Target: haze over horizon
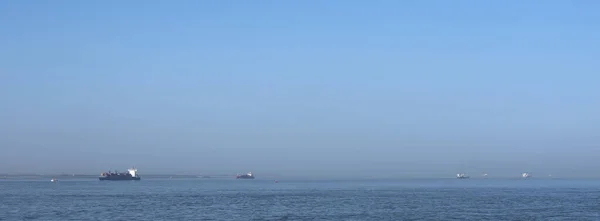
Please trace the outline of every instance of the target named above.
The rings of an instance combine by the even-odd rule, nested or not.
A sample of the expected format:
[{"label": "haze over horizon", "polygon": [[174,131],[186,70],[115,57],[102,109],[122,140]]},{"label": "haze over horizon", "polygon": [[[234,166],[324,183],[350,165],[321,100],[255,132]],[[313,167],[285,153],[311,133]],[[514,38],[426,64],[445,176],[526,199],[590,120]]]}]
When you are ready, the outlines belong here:
[{"label": "haze over horizon", "polygon": [[101,2],[79,1],[0,1],[0,173],[96,173],[111,169],[123,170],[134,165],[144,173],[184,173],[233,174],[251,171],[256,174],[328,177],[452,176],[461,171],[476,176],[484,172],[506,177],[529,171],[535,175],[584,176],[599,174],[600,114],[600,70],[598,64],[600,53],[600,3],[593,1],[371,1],[180,1],[169,3],[158,1],[123,1]]}]

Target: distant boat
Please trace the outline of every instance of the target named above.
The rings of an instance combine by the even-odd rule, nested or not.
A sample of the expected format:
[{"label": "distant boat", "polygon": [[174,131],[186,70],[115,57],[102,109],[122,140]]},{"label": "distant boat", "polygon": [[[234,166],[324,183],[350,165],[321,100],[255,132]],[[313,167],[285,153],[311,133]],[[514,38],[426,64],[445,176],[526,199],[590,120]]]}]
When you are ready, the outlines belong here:
[{"label": "distant boat", "polygon": [[51,182],[56,182],[58,180],[54,178],[53,179],[52,177]]},{"label": "distant boat", "polygon": [[137,169],[133,168],[129,169],[128,168],[128,173],[110,172],[104,172],[100,174],[99,180],[119,181],[126,180],[141,180],[140,176],[137,173]]},{"label": "distant boat", "polygon": [[471,178],[469,176],[464,174],[465,173],[459,173],[458,175],[457,173],[457,178],[460,179],[466,179]]},{"label": "distant boat", "polygon": [[486,173],[485,173],[481,176],[486,177],[489,175]]},{"label": "distant boat", "polygon": [[255,178],[251,172],[249,172],[249,173],[241,175],[237,175],[236,178],[237,179],[253,179]]},{"label": "distant boat", "polygon": [[523,174],[522,172],[522,178],[529,178],[532,176],[528,173],[524,172]]}]

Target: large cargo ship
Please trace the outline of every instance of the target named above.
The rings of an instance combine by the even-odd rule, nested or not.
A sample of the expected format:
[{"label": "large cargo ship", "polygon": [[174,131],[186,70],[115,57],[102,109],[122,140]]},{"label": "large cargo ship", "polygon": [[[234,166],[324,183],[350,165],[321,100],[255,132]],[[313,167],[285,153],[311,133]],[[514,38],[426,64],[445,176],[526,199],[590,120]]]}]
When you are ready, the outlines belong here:
[{"label": "large cargo ship", "polygon": [[249,173],[241,175],[238,174],[236,177],[236,179],[253,179],[255,178],[251,172],[249,172]]},{"label": "large cargo ship", "polygon": [[120,173],[116,171],[114,172],[104,172],[100,174],[99,180],[112,180],[110,181],[119,180],[141,180],[140,176],[137,173],[137,169],[133,168],[132,169],[128,169],[128,173]]}]

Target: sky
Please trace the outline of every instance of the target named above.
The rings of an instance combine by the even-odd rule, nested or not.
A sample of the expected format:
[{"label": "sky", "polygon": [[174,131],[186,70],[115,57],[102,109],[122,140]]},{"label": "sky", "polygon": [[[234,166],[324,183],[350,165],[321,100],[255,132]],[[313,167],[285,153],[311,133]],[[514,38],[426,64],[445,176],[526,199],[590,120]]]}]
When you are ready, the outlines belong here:
[{"label": "sky", "polygon": [[600,2],[579,0],[486,1],[464,0],[395,1],[391,0],[215,1],[29,1],[7,0],[0,3],[0,173],[93,173],[136,166],[140,173],[236,174],[251,171],[258,176],[291,177],[450,177],[459,172],[517,177],[522,172],[563,176],[600,176],[600,100],[600,41]]}]

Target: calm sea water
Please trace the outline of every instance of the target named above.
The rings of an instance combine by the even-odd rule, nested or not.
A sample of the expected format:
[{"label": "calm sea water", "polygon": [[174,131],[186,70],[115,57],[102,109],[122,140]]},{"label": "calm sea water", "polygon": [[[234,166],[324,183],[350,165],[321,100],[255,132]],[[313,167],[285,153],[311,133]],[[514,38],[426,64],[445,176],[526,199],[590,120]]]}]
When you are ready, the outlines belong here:
[{"label": "calm sea water", "polygon": [[90,180],[64,180],[54,183],[44,180],[26,181],[0,180],[0,220],[221,220],[418,220],[600,220],[600,180],[520,179],[507,180],[483,179],[460,180],[454,179],[435,179],[380,181],[280,181],[276,183],[271,180],[220,180],[202,179],[178,180],[172,179],[113,182]]}]

